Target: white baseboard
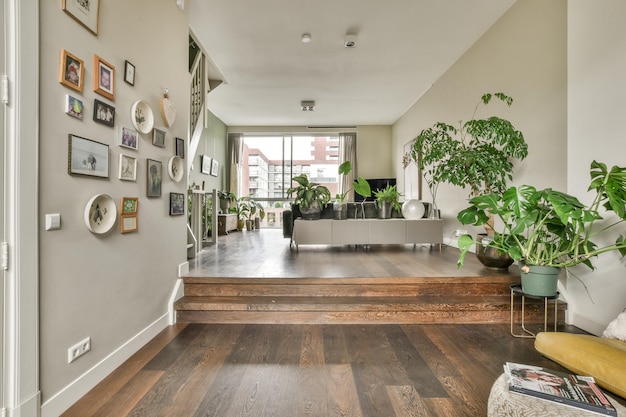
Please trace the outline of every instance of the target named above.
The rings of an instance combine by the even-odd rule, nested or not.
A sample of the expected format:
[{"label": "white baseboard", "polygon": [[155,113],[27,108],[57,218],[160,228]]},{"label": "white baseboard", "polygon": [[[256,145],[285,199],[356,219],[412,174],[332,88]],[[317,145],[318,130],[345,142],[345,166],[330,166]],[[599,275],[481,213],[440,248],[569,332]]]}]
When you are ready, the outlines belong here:
[{"label": "white baseboard", "polygon": [[55,417],[59,416],[123,363],[164,329],[169,325],[169,313],[160,317],[105,358],[82,375],[52,397],[41,406],[41,417]]},{"label": "white baseboard", "polygon": [[180,298],[184,295],[184,285],[183,280],[179,278],[176,282],[174,288],[168,301],[168,320],[170,325],[176,324],[176,312],[174,308],[174,302]]}]

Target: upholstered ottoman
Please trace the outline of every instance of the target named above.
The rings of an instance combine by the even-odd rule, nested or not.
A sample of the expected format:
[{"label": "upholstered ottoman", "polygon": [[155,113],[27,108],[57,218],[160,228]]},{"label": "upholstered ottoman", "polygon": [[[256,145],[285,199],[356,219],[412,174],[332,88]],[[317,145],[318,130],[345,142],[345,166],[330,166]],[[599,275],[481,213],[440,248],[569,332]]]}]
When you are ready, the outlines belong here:
[{"label": "upholstered ottoman", "polygon": [[[553,402],[515,393],[509,391],[506,375],[503,373],[495,382],[492,387],[489,397],[488,404],[488,417],[512,416],[517,417],[596,417],[600,414],[590,412],[580,409],[567,406]],[[626,416],[626,408],[617,403],[614,399],[607,395],[607,396],[616,409],[619,417]]]}]

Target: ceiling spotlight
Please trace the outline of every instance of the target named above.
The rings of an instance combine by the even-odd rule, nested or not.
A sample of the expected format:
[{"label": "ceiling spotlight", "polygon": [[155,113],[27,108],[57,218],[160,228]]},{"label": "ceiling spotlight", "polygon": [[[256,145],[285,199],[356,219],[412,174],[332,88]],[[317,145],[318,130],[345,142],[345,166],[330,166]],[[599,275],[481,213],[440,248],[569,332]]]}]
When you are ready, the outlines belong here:
[{"label": "ceiling spotlight", "polygon": [[307,33],[306,33],[302,35],[301,39],[303,43],[310,43],[312,39],[311,40],[311,35]]},{"label": "ceiling spotlight", "polygon": [[357,38],[358,37],[354,34],[346,34],[344,41],[344,47],[349,48],[355,48],[357,44],[356,42]]},{"label": "ceiling spotlight", "polygon": [[302,101],[301,104],[301,110],[304,111],[312,111],[314,110],[315,102],[313,101]]}]

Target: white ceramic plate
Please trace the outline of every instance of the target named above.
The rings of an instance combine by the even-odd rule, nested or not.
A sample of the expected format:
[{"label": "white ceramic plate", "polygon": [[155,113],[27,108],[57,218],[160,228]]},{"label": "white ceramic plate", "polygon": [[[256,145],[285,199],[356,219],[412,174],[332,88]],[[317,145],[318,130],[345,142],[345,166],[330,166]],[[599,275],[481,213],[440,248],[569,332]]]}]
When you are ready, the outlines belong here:
[{"label": "white ceramic plate", "polygon": [[108,194],[97,194],[90,199],[85,207],[84,216],[84,220],[87,227],[93,234],[103,234],[108,232],[115,224],[117,216],[117,209],[114,201]]},{"label": "white ceramic plate", "polygon": [[180,182],[182,180],[184,172],[184,167],[183,160],[178,156],[172,156],[168,162],[168,173],[171,179],[176,182]]},{"label": "white ceramic plate", "polygon": [[143,100],[139,100],[132,105],[131,110],[131,119],[133,124],[136,129],[142,133],[146,134],[150,132],[153,128],[154,124],[154,117],[153,112],[150,106],[147,102]]}]

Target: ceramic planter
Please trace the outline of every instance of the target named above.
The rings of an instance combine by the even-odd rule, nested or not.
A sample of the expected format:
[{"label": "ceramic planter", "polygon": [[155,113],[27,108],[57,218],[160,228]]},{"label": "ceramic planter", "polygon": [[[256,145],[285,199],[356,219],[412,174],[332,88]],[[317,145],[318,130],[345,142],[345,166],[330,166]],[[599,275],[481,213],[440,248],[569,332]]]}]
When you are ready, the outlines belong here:
[{"label": "ceramic planter", "polygon": [[522,290],[526,295],[541,296],[553,296],[557,294],[558,280],[560,268],[546,266],[524,265],[520,268],[521,272],[521,280]]}]

